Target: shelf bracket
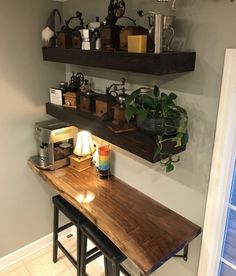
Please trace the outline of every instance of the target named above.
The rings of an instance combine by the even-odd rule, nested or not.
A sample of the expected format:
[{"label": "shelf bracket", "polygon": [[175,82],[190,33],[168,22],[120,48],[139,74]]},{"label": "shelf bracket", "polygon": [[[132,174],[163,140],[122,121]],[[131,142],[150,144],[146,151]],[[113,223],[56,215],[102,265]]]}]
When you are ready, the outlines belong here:
[{"label": "shelf bracket", "polygon": [[188,258],[188,255],[189,245],[186,245],[183,249],[183,254],[181,255],[176,255],[173,257],[183,258],[183,260],[187,262]]}]

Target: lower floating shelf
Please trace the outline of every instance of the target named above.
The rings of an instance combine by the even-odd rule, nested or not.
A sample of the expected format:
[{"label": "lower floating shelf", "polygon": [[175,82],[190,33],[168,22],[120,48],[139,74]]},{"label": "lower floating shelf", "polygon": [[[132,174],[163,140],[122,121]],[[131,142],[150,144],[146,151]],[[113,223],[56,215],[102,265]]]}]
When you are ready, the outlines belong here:
[{"label": "lower floating shelf", "polygon": [[[144,159],[154,163],[160,160],[159,156],[155,161],[153,158],[156,146],[155,139],[155,135],[151,135],[145,132],[138,130],[130,132],[122,133],[117,134],[113,132],[108,128],[109,122],[102,121],[97,117],[90,113],[84,112],[80,110],[56,105],[50,103],[46,103],[46,113],[58,119],[72,124],[79,128],[81,128],[90,131],[94,135],[107,141]],[[174,154],[181,152],[185,150],[185,146],[176,148],[174,147],[174,143],[168,140],[163,146],[163,150],[165,153],[165,149],[172,152]]]}]

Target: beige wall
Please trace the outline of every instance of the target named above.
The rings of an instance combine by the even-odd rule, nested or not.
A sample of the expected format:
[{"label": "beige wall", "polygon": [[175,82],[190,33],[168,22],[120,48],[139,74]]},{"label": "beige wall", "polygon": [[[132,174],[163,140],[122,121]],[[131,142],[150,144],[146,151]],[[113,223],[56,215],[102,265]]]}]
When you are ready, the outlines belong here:
[{"label": "beige wall", "polygon": [[[166,175],[158,164],[154,165],[114,147],[114,157],[113,170],[117,176],[123,179],[133,186],[198,224],[202,225],[203,221],[214,135],[224,53],[225,47],[236,47],[234,32],[236,25],[235,15],[236,11],[236,3],[220,0],[201,0],[197,1],[177,0],[176,43],[183,45],[183,49],[195,49],[197,53],[196,69],[193,73],[179,74],[162,77],[106,70],[68,66],[66,72],[81,70],[95,80],[98,88],[103,89],[111,80],[119,80],[124,74],[130,84],[130,91],[137,85],[148,85],[159,84],[162,89],[176,91],[182,104],[187,108],[189,115],[190,140],[186,152],[181,154],[181,161],[176,167],[174,172]],[[53,191],[28,169],[26,162],[29,156],[36,153],[36,147],[33,132],[34,121],[39,121],[46,118],[44,104],[48,99],[48,88],[64,78],[64,65],[42,62],[41,49],[41,32],[50,10],[57,4],[49,0],[32,1],[28,0],[18,1],[14,0],[1,5],[0,14],[1,35],[0,52],[0,86],[2,98],[0,102],[1,157],[0,176],[0,215],[1,219],[0,236],[0,257],[5,255],[51,232],[51,221],[52,217],[50,199]],[[170,276],[170,275],[193,276],[197,275],[197,270],[200,245],[200,237],[191,243],[189,260],[186,264],[183,260],[173,259],[165,264],[155,275]],[[84,14],[85,21],[89,22],[97,15],[104,19],[108,0],[86,1],[71,0],[63,4],[64,12],[66,18],[74,14],[76,10],[81,10]],[[157,4],[154,0],[128,0],[127,5],[127,15],[135,15],[135,9],[158,10],[172,13],[169,9]]]},{"label": "beige wall", "polygon": [[[225,48],[230,47],[236,47],[236,38],[233,34],[236,27],[235,15],[236,11],[236,4],[229,1],[199,0],[197,1],[177,0],[176,10],[172,11],[163,4],[159,4],[152,0],[128,0],[127,5],[127,15],[135,16],[136,10],[140,9],[147,10],[159,10],[168,14],[174,13],[177,17],[175,25],[176,33],[175,45],[182,50],[196,50],[197,54],[196,69],[193,73],[177,74],[166,76],[155,76],[149,75],[75,66],[67,66],[66,71],[69,78],[72,71],[82,71],[94,82],[96,88],[104,91],[106,86],[115,80],[119,80],[124,75],[129,83],[127,87],[131,90],[140,85],[151,85],[158,84],[163,90],[174,91],[178,94],[180,103],[186,107],[189,117],[190,140],[186,151],[181,154],[181,161],[177,164],[174,172],[166,174],[159,164],[151,164],[114,146],[113,169],[116,175],[138,189],[196,223],[202,226],[204,217],[205,208],[215,128]],[[169,275],[196,276],[200,249],[201,238],[199,237],[191,243],[189,259],[187,263],[179,259],[171,259],[153,275],[171,276]],[[63,4],[64,15],[66,19],[77,10],[83,11],[85,22],[90,22],[96,16],[105,17],[108,1],[101,0],[84,2],[75,0],[71,0]]]},{"label": "beige wall", "polygon": [[50,11],[58,4],[49,0],[35,1],[31,0],[13,1],[2,1],[0,11],[1,40],[0,45],[0,89],[1,93],[0,108],[1,157],[0,166],[0,258],[5,255],[50,233],[52,216],[50,199],[52,192],[47,185],[34,175],[27,165],[27,159],[32,155],[36,154],[36,146],[34,138],[34,122],[46,119],[44,103],[48,100],[48,88],[56,84],[63,77],[64,65],[47,63],[42,61],[41,46],[41,30],[43,29]]}]

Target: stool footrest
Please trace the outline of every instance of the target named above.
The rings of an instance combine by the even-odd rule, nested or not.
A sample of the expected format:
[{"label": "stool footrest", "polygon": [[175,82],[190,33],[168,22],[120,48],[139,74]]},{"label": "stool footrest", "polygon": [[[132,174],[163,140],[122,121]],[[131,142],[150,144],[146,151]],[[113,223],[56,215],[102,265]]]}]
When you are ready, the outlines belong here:
[{"label": "stool footrest", "polygon": [[59,241],[56,241],[57,246],[59,247],[61,251],[65,254],[71,263],[76,267],[77,267],[77,262],[74,258],[65,248]]},{"label": "stool footrest", "polygon": [[[90,263],[91,262],[102,255],[104,254],[96,247],[94,247],[86,253],[86,264]],[[57,245],[60,249],[67,257],[72,264],[76,267],[77,267],[77,262],[74,258],[60,242],[60,241],[57,240],[56,243]]]},{"label": "stool footrest", "polygon": [[87,252],[86,256],[88,257],[95,253],[99,251],[98,247],[95,246],[95,247],[88,251]]},{"label": "stool footrest", "polygon": [[71,221],[70,223],[69,223],[58,228],[58,232],[60,232],[74,225],[73,224]]},{"label": "stool footrest", "polygon": [[87,258],[86,259],[86,264],[90,263],[91,262],[102,255],[104,254],[100,251]]}]

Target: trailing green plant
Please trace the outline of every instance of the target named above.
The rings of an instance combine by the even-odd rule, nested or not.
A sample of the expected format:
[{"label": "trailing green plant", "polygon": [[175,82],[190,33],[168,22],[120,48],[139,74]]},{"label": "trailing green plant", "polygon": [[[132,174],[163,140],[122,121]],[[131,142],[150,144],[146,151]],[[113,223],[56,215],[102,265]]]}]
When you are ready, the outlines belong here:
[{"label": "trailing green plant", "polygon": [[125,116],[127,121],[130,122],[130,120],[134,119],[138,122],[144,122],[148,118],[157,119],[160,123],[159,129],[156,134],[156,148],[153,156],[153,160],[156,160],[159,155],[161,165],[166,167],[166,172],[171,172],[174,168],[174,164],[180,160],[180,157],[173,154],[164,150],[163,145],[164,142],[170,141],[174,142],[176,148],[178,147],[186,145],[188,141],[188,128],[187,130],[188,118],[187,113],[185,109],[176,104],[177,95],[173,93],[167,94],[163,92],[161,93],[158,86],[154,86],[154,89],[150,89],[150,93],[154,94],[151,96],[148,94],[142,92],[142,87],[134,91],[128,96],[126,97],[125,104]]}]

